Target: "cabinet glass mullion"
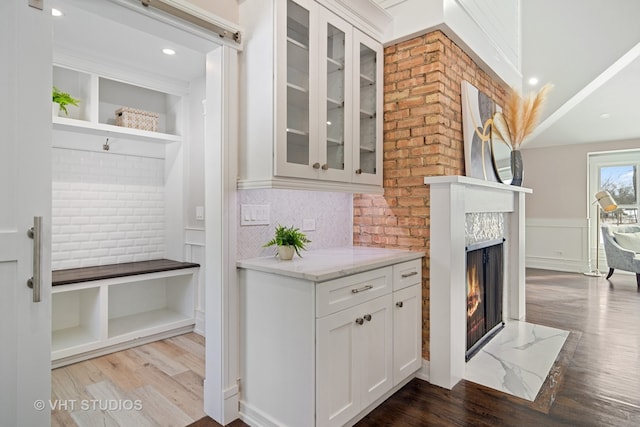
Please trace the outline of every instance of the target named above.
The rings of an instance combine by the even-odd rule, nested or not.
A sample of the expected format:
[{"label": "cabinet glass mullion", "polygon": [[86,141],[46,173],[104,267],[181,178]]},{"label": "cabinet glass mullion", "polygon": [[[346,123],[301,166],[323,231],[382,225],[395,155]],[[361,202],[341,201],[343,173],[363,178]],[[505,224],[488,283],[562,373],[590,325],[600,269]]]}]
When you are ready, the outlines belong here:
[{"label": "cabinet glass mullion", "polygon": [[335,169],[344,170],[345,164],[344,142],[345,142],[345,73],[345,33],[331,24],[327,24],[327,56],[326,60],[327,80],[326,107],[327,116],[326,127],[326,142],[327,163],[330,169]]},{"label": "cabinet glass mullion", "polygon": [[310,161],[309,112],[310,103],[309,94],[310,81],[309,76],[309,56],[310,24],[309,11],[292,1],[288,0],[287,5],[287,127],[286,131],[287,139],[286,162],[291,163],[308,165]]},{"label": "cabinet glass mullion", "polygon": [[359,146],[360,168],[363,173],[372,174],[376,174],[376,167],[377,147],[376,143],[377,127],[377,94],[376,51],[370,48],[364,44],[360,43],[359,49],[360,61],[360,103],[360,137]]}]

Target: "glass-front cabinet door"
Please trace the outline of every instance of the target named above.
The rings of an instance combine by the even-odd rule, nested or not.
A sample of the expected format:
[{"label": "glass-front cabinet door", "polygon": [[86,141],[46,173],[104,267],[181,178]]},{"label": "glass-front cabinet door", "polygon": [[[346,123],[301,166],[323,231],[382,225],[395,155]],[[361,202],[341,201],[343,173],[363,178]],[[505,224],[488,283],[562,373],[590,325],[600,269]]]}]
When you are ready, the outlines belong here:
[{"label": "glass-front cabinet door", "polygon": [[353,107],[352,98],[352,29],[351,25],[320,7],[319,21],[320,31],[320,72],[319,85],[320,107],[319,130],[319,147],[320,179],[333,180],[348,182],[350,178],[349,166],[351,162],[352,150],[350,146],[352,139],[352,126],[350,113]]},{"label": "glass-front cabinet door", "polygon": [[354,50],[353,54],[355,71],[353,83],[354,87],[354,99],[353,118],[354,128],[352,180],[357,183],[382,185],[382,89],[382,62],[383,54],[381,45],[369,37],[354,29],[353,35],[354,41]]},{"label": "glass-front cabinet door", "polygon": [[278,54],[276,68],[277,91],[276,122],[275,175],[294,176],[310,178],[317,178],[317,170],[312,167],[313,162],[317,162],[317,122],[318,118],[317,83],[318,74],[317,55],[317,36],[316,19],[313,11],[318,7],[314,2],[306,0],[284,0],[278,9],[277,32]]}]

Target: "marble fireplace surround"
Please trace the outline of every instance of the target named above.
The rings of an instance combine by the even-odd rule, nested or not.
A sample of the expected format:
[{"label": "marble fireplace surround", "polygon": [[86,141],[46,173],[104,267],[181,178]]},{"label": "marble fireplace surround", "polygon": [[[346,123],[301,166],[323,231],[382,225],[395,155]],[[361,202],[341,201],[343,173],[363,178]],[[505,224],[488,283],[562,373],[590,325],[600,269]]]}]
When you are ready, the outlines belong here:
[{"label": "marble fireplace surround", "polygon": [[525,194],[532,193],[531,189],[460,176],[424,177],[424,183],[430,186],[430,342],[429,381],[434,384],[451,390],[465,375],[466,327],[466,213],[502,213],[504,220],[504,266],[503,319],[525,320]]}]

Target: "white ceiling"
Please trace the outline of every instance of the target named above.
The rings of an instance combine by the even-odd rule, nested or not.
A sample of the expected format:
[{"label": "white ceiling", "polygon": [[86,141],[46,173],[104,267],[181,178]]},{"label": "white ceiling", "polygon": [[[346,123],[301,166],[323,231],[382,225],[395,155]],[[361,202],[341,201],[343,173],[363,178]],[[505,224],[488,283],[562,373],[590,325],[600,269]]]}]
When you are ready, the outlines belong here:
[{"label": "white ceiling", "polygon": [[[555,85],[543,112],[542,122],[534,134],[526,143],[525,148],[593,142],[638,139],[640,143],[640,0],[521,0],[522,20],[522,61],[523,87],[525,92],[536,89],[548,82]],[[535,87],[529,86],[526,81],[534,75],[541,82]],[[397,3],[389,0],[374,0],[382,6],[391,6]],[[603,113],[609,113],[609,119],[600,118]]]},{"label": "white ceiling", "polygon": [[[522,71],[525,91],[532,89],[526,82],[531,75],[538,77],[541,85],[550,81],[555,86],[549,97],[540,126],[524,148],[591,142],[638,139],[640,143],[640,0],[522,0]],[[67,15],[54,19],[54,42],[57,47],[71,49],[81,55],[99,54],[101,58],[153,72],[159,75],[188,82],[204,73],[204,54],[212,48],[211,42],[134,14],[122,14],[122,9],[113,4],[124,0],[52,0],[52,6],[62,8]],[[179,53],[172,57],[161,54],[161,48],[174,45]],[[394,5],[386,0],[374,0],[383,5]],[[600,118],[603,113],[609,113],[609,119]]]},{"label": "white ceiling", "polygon": [[[147,73],[185,84],[205,74],[205,54],[216,46],[213,42],[189,33],[175,26],[167,25],[150,18],[148,14],[154,12],[140,6],[139,2],[123,0],[52,0],[51,6],[62,11],[64,16],[53,19],[53,33],[54,49],[58,52],[86,59],[90,59],[122,69]],[[172,48],[177,52],[173,57],[162,53],[162,48]],[[132,12],[127,12],[117,3],[130,5]]]}]

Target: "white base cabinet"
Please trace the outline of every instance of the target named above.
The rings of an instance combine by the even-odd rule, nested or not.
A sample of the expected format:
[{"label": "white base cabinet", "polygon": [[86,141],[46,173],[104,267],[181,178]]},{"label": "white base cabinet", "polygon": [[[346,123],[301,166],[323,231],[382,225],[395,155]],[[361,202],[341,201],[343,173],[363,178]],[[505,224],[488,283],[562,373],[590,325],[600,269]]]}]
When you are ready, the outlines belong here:
[{"label": "white base cabinet", "polygon": [[340,426],[355,422],[371,410],[393,391],[407,382],[421,368],[421,258],[320,282],[243,268],[239,269],[241,315],[241,403],[240,412],[244,421],[255,426]]}]

